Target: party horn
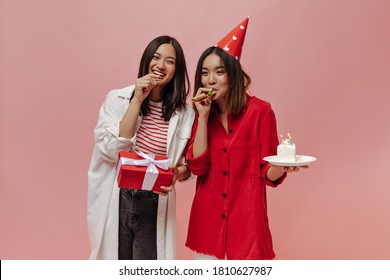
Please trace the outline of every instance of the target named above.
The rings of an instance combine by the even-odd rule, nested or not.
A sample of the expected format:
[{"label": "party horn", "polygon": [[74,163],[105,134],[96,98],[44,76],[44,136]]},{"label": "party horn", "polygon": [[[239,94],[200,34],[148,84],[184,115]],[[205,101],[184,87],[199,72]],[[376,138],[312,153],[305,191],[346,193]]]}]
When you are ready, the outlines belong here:
[{"label": "party horn", "polygon": [[192,98],[192,102],[199,102],[209,97],[213,92],[212,90],[208,92],[207,95],[196,98],[197,97]]}]

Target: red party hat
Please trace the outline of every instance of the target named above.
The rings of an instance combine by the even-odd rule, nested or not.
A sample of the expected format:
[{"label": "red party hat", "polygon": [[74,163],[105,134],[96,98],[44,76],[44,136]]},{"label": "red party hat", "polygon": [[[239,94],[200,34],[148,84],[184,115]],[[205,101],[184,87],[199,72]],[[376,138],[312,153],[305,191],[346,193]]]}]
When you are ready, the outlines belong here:
[{"label": "red party hat", "polygon": [[245,37],[248,23],[249,19],[249,17],[247,17],[229,33],[214,46],[216,46],[221,48],[226,52],[238,60],[240,60],[240,58]]}]

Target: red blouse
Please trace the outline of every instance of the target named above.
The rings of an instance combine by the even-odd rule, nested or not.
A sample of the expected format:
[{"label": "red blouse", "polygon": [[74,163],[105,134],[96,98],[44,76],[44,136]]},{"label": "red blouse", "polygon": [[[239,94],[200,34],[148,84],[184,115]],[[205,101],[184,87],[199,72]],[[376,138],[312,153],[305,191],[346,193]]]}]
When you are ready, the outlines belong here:
[{"label": "red blouse", "polygon": [[283,181],[286,175],[282,177],[276,182],[267,181],[266,174],[269,167],[267,162],[262,159],[263,157],[276,154],[278,139],[275,116],[270,104],[255,97],[249,97],[249,103],[240,115],[228,115],[228,134],[224,128],[219,114],[214,109],[210,114],[208,126],[208,138],[209,148],[199,157],[193,158],[193,145],[198,122],[196,117],[193,129],[193,133],[187,154],[188,165],[192,172],[197,176],[196,191],[191,211],[186,246],[199,253],[215,256],[220,259],[273,259],[275,255],[273,250],[271,234],[268,226],[266,192],[266,184],[275,187]]}]

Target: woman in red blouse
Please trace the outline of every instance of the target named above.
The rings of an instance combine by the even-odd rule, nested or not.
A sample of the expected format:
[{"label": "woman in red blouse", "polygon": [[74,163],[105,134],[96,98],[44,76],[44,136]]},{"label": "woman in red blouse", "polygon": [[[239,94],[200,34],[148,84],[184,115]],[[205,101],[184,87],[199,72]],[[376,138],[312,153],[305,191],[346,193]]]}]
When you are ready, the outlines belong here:
[{"label": "woman in red blouse", "polygon": [[197,113],[187,154],[188,167],[197,176],[196,191],[191,211],[186,246],[197,253],[222,259],[272,259],[276,256],[273,250],[271,234],[268,226],[266,192],[266,185],[275,187],[283,181],[287,172],[299,171],[299,167],[284,167],[270,166],[263,158],[271,155],[275,155],[278,143],[275,115],[269,103],[246,93],[252,79],[243,71],[238,60],[219,47],[210,47],[199,58],[195,76],[195,100],[205,98],[198,102],[194,102]]}]

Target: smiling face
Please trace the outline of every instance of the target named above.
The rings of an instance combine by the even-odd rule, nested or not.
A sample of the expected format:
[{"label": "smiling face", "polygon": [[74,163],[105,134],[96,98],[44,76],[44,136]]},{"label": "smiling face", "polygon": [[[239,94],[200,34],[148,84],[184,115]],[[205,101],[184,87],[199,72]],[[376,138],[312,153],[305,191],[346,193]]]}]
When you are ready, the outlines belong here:
[{"label": "smiling face", "polygon": [[201,80],[203,87],[210,88],[213,90],[214,94],[212,98],[213,100],[217,100],[221,101],[225,99],[227,93],[229,88],[228,80],[228,76],[223,62],[219,56],[214,53],[212,53],[206,57],[202,65]]},{"label": "smiling face", "polygon": [[158,85],[161,86],[168,84],[171,81],[175,74],[176,66],[176,53],[174,47],[170,44],[161,44],[157,49],[154,54],[152,59],[149,65],[149,73],[153,73],[159,76],[158,81]]}]

